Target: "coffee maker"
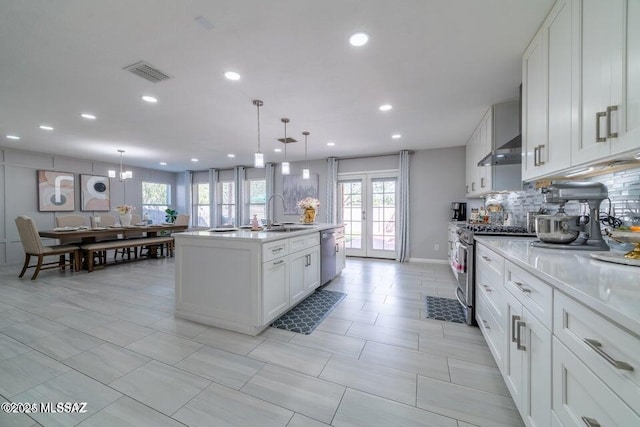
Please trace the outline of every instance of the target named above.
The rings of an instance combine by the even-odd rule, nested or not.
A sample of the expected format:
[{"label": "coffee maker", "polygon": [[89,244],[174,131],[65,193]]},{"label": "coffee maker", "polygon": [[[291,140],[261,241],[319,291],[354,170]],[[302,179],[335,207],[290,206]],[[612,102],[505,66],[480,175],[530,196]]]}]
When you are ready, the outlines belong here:
[{"label": "coffee maker", "polygon": [[452,216],[451,220],[454,221],[466,221],[466,203],[460,202],[453,202],[451,204]]},{"label": "coffee maker", "polygon": [[[543,190],[545,203],[559,205],[558,212],[555,216],[551,215],[539,215],[536,219],[536,233],[541,240],[531,242],[532,246],[559,249],[570,249],[596,251],[608,251],[609,247],[602,237],[599,218],[599,208],[602,201],[608,198],[608,190],[604,184],[596,182],[559,182],[551,185]],[[539,225],[551,219],[559,221],[561,233],[573,228],[577,235],[573,241],[560,243],[543,239]],[[564,205],[570,201],[576,201],[588,204],[589,210],[589,215],[586,221],[579,222],[574,225],[564,221],[565,218],[574,218],[564,216]]]}]

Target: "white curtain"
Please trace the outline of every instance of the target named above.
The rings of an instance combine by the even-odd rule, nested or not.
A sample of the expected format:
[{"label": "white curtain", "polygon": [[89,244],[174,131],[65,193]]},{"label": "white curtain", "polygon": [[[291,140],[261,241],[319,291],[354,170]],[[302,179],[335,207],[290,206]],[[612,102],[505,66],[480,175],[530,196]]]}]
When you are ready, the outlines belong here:
[{"label": "white curtain", "polygon": [[398,198],[397,202],[399,206],[398,212],[399,216],[398,221],[398,230],[396,256],[396,261],[401,262],[407,262],[409,258],[409,196],[409,188],[410,154],[409,150],[401,150],[399,158],[399,165]]},{"label": "white curtain", "polygon": [[190,226],[194,224],[193,205],[193,171],[186,170],[184,174],[185,186],[185,210],[186,208],[185,214],[190,215]]},{"label": "white curtain", "polygon": [[338,202],[337,198],[338,176],[338,159],[334,157],[329,157],[327,160],[327,176],[326,215],[327,223],[337,224],[338,218]]},{"label": "white curtain", "polygon": [[209,198],[210,222],[209,227],[217,227],[219,223],[217,211],[218,199],[218,190],[217,190],[219,178],[219,169],[209,169]]},{"label": "white curtain", "polygon": [[245,191],[246,169],[243,165],[234,167],[235,203],[236,215],[235,226],[239,226],[243,225],[247,223],[245,216]]},{"label": "white curtain", "polygon": [[[265,166],[266,190],[266,200],[268,201],[271,196],[275,193],[275,177],[276,163],[266,163]],[[267,208],[270,209],[266,212],[267,218],[273,220],[275,212],[274,211],[274,205],[273,203]]]}]

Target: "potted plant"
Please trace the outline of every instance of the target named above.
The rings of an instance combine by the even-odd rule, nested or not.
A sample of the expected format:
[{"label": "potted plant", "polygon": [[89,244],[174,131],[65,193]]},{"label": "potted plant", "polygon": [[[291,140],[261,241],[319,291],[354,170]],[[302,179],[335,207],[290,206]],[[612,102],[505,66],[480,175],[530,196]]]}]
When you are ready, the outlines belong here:
[{"label": "potted plant", "polygon": [[169,208],[168,208],[166,209],[165,210],[165,219],[167,223],[174,223],[177,217],[178,213],[177,211]]}]

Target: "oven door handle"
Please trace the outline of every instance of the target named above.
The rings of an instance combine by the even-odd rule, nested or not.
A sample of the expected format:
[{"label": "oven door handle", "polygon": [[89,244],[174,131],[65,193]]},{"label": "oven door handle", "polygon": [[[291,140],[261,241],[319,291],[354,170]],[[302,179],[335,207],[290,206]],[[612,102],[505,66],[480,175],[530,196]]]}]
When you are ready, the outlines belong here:
[{"label": "oven door handle", "polygon": [[457,299],[463,307],[468,307],[467,303],[460,298],[460,296],[461,292],[464,296],[464,294],[460,288],[458,286],[456,289],[456,297]]}]

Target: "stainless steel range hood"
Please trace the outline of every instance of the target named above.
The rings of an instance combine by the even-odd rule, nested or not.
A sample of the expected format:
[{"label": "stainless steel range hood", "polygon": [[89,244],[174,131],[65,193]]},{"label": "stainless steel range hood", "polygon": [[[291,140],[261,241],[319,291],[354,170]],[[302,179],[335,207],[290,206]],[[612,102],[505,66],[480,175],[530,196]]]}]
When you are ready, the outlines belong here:
[{"label": "stainless steel range hood", "polygon": [[498,148],[492,151],[478,162],[477,166],[503,165],[520,164],[522,161],[522,142],[521,135],[518,135]]}]

